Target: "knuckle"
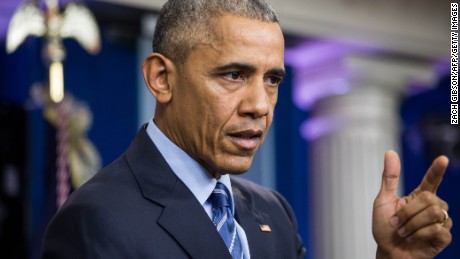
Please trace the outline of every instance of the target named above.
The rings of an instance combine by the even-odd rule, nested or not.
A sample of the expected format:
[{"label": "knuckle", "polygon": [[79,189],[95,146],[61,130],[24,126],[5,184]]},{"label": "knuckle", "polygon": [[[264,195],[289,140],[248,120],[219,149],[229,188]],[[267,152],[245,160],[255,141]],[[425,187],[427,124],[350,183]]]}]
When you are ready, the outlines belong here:
[{"label": "knuckle", "polygon": [[444,226],[445,227],[450,231],[452,229],[453,225],[453,221],[450,217],[447,222]]},{"label": "knuckle", "polygon": [[441,240],[444,244],[446,246],[448,246],[452,241],[452,237],[451,233],[445,230],[443,231],[445,231],[444,235],[443,235],[438,239]]},{"label": "knuckle", "polygon": [[424,191],[420,193],[420,199],[425,202],[429,204],[433,204],[435,202],[435,198],[433,193],[426,191]]},{"label": "knuckle", "polygon": [[443,219],[444,217],[444,213],[441,208],[442,207],[436,206],[430,206],[428,209],[428,211],[430,218],[435,219],[436,222]]},{"label": "knuckle", "polygon": [[433,224],[432,226],[434,234],[435,233],[440,233],[444,231],[444,227],[440,224]]}]

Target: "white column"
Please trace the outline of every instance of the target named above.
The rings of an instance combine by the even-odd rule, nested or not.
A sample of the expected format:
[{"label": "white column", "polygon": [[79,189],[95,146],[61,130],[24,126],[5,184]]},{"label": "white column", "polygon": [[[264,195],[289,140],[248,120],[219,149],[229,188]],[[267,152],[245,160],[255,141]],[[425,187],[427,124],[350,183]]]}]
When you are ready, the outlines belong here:
[{"label": "white column", "polygon": [[389,149],[400,150],[400,125],[399,110],[401,98],[410,79],[415,79],[427,83],[433,83],[435,75],[428,64],[399,59],[374,56],[348,56],[332,63],[339,64],[315,71],[302,76],[309,79],[306,84],[299,86],[306,91],[312,87],[332,87],[338,94],[324,96],[315,102],[311,110],[313,116],[301,127],[302,134],[311,141],[310,160],[311,169],[310,186],[312,202],[313,232],[311,250],[312,258],[349,259],[366,259],[375,257],[376,245],[372,235],[371,220],[373,201],[380,188],[384,152]]}]

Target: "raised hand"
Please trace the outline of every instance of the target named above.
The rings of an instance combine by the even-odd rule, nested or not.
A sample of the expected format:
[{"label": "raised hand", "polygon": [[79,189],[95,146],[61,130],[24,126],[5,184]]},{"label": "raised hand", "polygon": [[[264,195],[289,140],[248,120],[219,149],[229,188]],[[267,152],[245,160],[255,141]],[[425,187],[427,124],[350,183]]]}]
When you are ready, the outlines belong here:
[{"label": "raised hand", "polygon": [[396,193],[400,175],[400,161],[396,152],[392,151],[388,151],[385,155],[384,172],[383,170],[381,190],[374,202],[373,217],[373,235],[378,245],[377,258],[392,258],[399,259],[432,258],[450,244],[452,238],[450,231],[452,227],[452,221],[448,216],[448,204],[435,195],[438,187],[439,187],[448,164],[448,160],[445,156],[441,156],[434,160],[424,177],[420,185],[406,197],[398,197]]}]

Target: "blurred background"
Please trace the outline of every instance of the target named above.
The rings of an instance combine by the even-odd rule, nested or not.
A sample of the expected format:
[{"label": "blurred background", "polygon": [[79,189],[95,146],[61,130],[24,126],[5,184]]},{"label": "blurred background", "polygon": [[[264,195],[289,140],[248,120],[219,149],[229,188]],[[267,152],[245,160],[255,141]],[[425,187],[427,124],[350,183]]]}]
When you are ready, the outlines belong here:
[{"label": "blurred background", "polygon": [[[450,158],[450,164],[438,194],[450,204],[449,214],[456,223],[460,218],[460,126],[450,124],[450,1],[410,0],[372,1],[356,0],[269,0],[270,4],[277,10],[286,39],[285,63],[288,75],[280,88],[274,123],[250,171],[244,177],[277,190],[285,196],[295,210],[301,235],[312,259],[365,259],[374,257],[376,246],[371,235],[371,219],[372,203],[380,187],[384,151],[390,149],[398,150],[404,167],[400,190],[403,195],[417,187],[434,157],[444,154]],[[47,85],[48,69],[44,57],[42,38],[29,37],[11,54],[5,53],[7,28],[15,10],[26,1],[0,0],[0,258],[38,258],[43,231],[56,209],[56,130],[52,122],[44,117],[47,106],[42,94]],[[89,0],[83,2],[94,14],[100,29],[101,49],[97,55],[89,55],[75,40],[65,39],[66,58],[64,64],[64,77],[66,96],[72,96],[78,108],[71,111],[74,125],[85,125],[76,138],[87,147],[92,143],[100,156],[95,163],[104,166],[122,154],[143,123],[152,118],[155,104],[143,81],[140,68],[144,58],[150,51],[151,40],[158,10],[165,0]],[[453,259],[460,255],[460,231],[454,225],[452,245],[436,258]],[[70,1],[60,1],[61,7]]]}]

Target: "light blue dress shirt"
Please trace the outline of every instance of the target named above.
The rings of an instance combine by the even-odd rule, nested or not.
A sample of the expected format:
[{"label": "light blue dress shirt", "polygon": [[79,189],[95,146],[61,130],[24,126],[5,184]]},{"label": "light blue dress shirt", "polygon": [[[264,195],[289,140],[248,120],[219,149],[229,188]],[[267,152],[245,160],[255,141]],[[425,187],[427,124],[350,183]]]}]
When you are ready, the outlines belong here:
[{"label": "light blue dress shirt", "polygon": [[[221,182],[227,187],[231,194],[231,199],[233,199],[230,177],[226,174],[221,176],[219,180],[217,180],[203,167],[185,152],[171,141],[155,124],[152,119],[148,124],[146,131],[149,136],[160,152],[174,173],[181,179],[194,195],[199,202],[203,207],[211,220],[212,216],[212,207],[208,199],[216,185],[217,181]],[[238,234],[242,245],[244,259],[250,259],[249,247],[246,235],[242,227],[235,220]]]}]

